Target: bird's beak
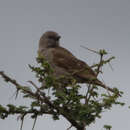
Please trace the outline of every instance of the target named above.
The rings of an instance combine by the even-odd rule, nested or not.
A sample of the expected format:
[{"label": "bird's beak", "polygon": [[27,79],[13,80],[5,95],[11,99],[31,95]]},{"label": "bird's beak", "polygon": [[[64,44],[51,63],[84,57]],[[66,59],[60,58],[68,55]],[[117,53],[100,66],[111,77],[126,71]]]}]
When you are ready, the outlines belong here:
[{"label": "bird's beak", "polygon": [[61,37],[62,36],[57,36],[57,40],[59,40]]}]

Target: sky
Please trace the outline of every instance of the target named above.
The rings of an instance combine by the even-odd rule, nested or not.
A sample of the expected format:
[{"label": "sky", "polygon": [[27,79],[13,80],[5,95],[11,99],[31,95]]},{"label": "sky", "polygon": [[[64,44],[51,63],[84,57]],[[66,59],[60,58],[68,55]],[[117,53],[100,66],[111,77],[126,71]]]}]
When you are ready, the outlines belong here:
[{"label": "sky", "polygon": [[[130,130],[130,109],[127,108],[130,104],[130,89],[129,85],[130,63],[129,56],[130,58],[130,1],[128,0],[52,0],[9,0],[1,0],[0,3],[0,72],[2,69],[5,73],[14,78],[20,83],[26,85],[28,80],[36,81],[35,77],[28,67],[28,64],[36,64],[35,60],[37,53],[39,39],[42,34],[48,30],[52,30],[58,32],[61,36],[61,45],[69,50],[77,57],[91,65],[98,60],[98,56],[80,47],[82,45],[94,50],[105,49],[109,52],[109,56],[115,56],[116,58],[111,64],[114,70],[112,71],[108,65],[102,69],[104,72],[103,77],[103,81],[110,86],[115,86],[124,92],[123,97],[119,100],[126,102],[127,105],[123,107],[117,106],[113,106],[112,110],[106,111],[102,114],[102,119],[97,119],[96,122],[89,126],[86,130],[103,130],[103,125],[108,124],[112,125],[112,130]],[[11,103],[17,105],[23,104],[28,104],[29,100],[23,100],[21,95],[16,101],[13,95],[15,91],[14,87],[4,82],[2,78],[0,78],[0,104],[5,105]],[[35,130],[66,130],[70,125],[62,116],[60,121],[53,121],[50,116],[45,116],[43,117],[39,117],[35,126]],[[8,130],[10,129],[17,130],[20,128],[20,121],[17,121],[17,116],[11,116],[5,120],[0,120],[0,130]],[[31,130],[33,124],[33,120],[26,116],[23,127],[23,130]],[[73,127],[72,130],[76,130]]]}]

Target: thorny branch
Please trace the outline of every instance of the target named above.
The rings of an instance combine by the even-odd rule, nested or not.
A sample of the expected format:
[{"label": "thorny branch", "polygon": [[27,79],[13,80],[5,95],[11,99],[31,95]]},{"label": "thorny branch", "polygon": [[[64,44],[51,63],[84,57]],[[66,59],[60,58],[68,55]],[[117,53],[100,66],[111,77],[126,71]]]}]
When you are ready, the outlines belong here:
[{"label": "thorny branch", "polygon": [[101,54],[99,52],[92,49],[90,49],[82,45],[79,46],[81,47],[88,50],[97,54]]},{"label": "thorny branch", "polygon": [[[66,108],[63,112],[63,109],[57,106],[54,106],[53,103],[52,104],[46,96],[44,96],[46,95],[40,92],[41,94],[41,95],[36,94],[38,93],[34,93],[26,89],[24,89],[24,87],[17,82],[15,81],[17,80],[12,79],[8,76],[6,74],[5,75],[3,71],[0,71],[0,75],[4,78],[4,80],[13,84],[13,86],[14,84],[16,88],[21,90],[28,94],[29,94],[34,97],[38,99],[36,100],[40,100],[40,101],[45,103],[50,107],[51,111],[51,113],[50,112],[48,113],[45,112],[45,114],[53,114],[56,113],[52,110],[56,110],[62,115],[70,122],[71,122],[72,125],[79,129],[82,129],[82,126],[77,123],[73,118],[71,118],[70,114],[67,112],[71,112],[67,109],[66,111]],[[32,82],[31,83],[36,87]],[[42,98],[41,96],[42,95]]]},{"label": "thorny branch", "polygon": [[97,66],[97,71],[96,76],[98,76],[98,75],[101,71],[100,70],[102,66],[103,54],[101,52],[100,57],[100,61],[98,67]]},{"label": "thorny branch", "polygon": [[[22,130],[23,123],[24,117],[28,114],[32,114],[34,115],[33,120],[34,118],[33,130],[36,122],[36,120],[39,115],[48,114],[53,115],[51,116],[57,115],[61,115],[71,123],[71,125],[67,130],[72,129],[70,128],[74,126],[78,130],[85,130],[85,127],[95,120],[96,117],[100,116],[99,114],[102,112],[99,110],[106,107],[106,109],[111,107],[112,104],[120,104],[122,103],[118,102],[115,101],[118,96],[117,97],[115,93],[115,97],[106,98],[107,96],[106,94],[104,100],[101,107],[101,104],[98,106],[99,103],[97,102],[96,101],[97,104],[93,106],[90,101],[90,108],[89,113],[86,109],[85,111],[84,108],[89,107],[89,102],[92,96],[94,100],[92,101],[95,101],[95,97],[92,94],[94,91],[95,86],[91,84],[88,85],[88,88],[85,96],[77,94],[78,90],[79,89],[73,91],[76,93],[68,93],[73,95],[66,95],[62,98],[68,98],[68,99],[64,101],[67,101],[67,103],[64,103],[60,106],[59,104],[55,104],[55,100],[51,100],[46,94],[46,93],[39,88],[34,82],[30,81],[27,81],[37,90],[34,92],[30,89],[26,89],[29,87],[27,86],[23,86],[21,85],[15,80],[6,75],[3,71],[0,71],[0,74],[6,82],[10,82],[11,83],[16,87],[17,91],[22,91],[25,95],[29,95],[39,103],[40,109],[41,110],[33,109],[33,108],[26,110],[25,109],[22,113],[16,109],[12,110],[12,113],[6,109],[2,111],[4,112],[2,113],[16,114],[20,114],[21,116],[22,123],[21,124],[21,129],[19,130]],[[115,57],[112,57],[106,60],[103,60],[103,56],[104,56],[106,52],[104,50],[100,50],[99,52],[96,51],[83,46],[82,47],[99,55],[100,55],[100,59],[99,63],[92,66],[90,67],[93,68],[97,68],[95,71],[97,77],[101,71],[101,67],[105,64],[110,62]],[[38,73],[38,75],[41,71],[40,68],[36,67],[36,69],[34,66],[34,72]],[[80,99],[84,99],[85,101],[85,103],[84,104],[80,102]],[[92,109],[94,109],[98,107],[98,109],[98,111],[94,111],[94,113],[93,113]],[[45,104],[47,107],[47,109],[42,108],[42,106]],[[63,102],[62,99],[57,99],[61,102]],[[75,99],[76,97],[77,102],[75,102]],[[73,104],[73,101],[74,101],[74,103],[78,103],[77,104]],[[82,119],[82,115],[83,117],[85,119]],[[72,106],[71,107],[71,102],[72,102]],[[88,122],[89,120],[90,117],[90,122]],[[42,73],[43,75],[43,71],[42,69]],[[83,96],[82,98],[79,96]],[[71,101],[71,98],[74,99],[72,100]],[[95,113],[96,115],[92,115]],[[66,89],[67,91],[69,90],[67,89]],[[1,112],[2,108],[0,111]],[[68,101],[69,99],[69,103]],[[81,112],[81,116],[80,114]]]},{"label": "thorny branch", "polygon": [[[93,52],[99,55],[100,55],[100,59],[99,64],[96,64],[97,67],[96,72],[97,72],[96,75],[97,77],[98,75],[101,71],[100,70],[103,64],[102,65],[103,57],[104,54],[94,50],[88,48],[83,46],[81,46],[81,47]],[[93,91],[94,87],[91,88],[92,85],[90,84],[89,83],[88,88],[86,95],[85,103],[86,105],[91,97],[91,92]],[[89,93],[89,97],[88,95]],[[94,66],[93,65],[93,67],[94,67]]]}]

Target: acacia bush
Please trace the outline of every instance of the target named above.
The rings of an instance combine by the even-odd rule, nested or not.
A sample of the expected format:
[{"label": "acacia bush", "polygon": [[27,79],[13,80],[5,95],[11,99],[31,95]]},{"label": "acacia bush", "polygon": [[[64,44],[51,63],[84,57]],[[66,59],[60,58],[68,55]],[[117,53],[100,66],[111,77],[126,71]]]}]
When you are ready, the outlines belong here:
[{"label": "acacia bush", "polygon": [[[15,86],[16,90],[16,98],[19,92],[23,94],[23,98],[27,98],[31,99],[30,102],[30,106],[16,106],[12,104],[7,104],[7,106],[4,106],[0,105],[0,118],[2,119],[6,119],[10,115],[20,115],[22,123],[20,129],[22,130],[23,122],[26,115],[30,114],[30,118],[34,119],[34,124],[31,129],[34,129],[37,117],[46,114],[52,115],[53,120],[59,120],[61,114],[66,120],[70,121],[70,126],[68,130],[72,127],[74,127],[78,130],[85,130],[88,126],[94,122],[95,122],[96,118],[101,118],[101,113],[112,108],[113,105],[123,105],[125,104],[117,100],[123,93],[116,88],[113,88],[114,92],[113,93],[109,92],[109,90],[101,88],[100,87],[93,84],[86,84],[85,90],[85,94],[81,93],[81,90],[84,86],[76,82],[76,80],[72,78],[62,76],[61,78],[57,79],[57,78],[53,76],[53,68],[51,68],[47,61],[42,57],[38,57],[36,58],[38,65],[36,66],[29,65],[30,68],[36,75],[37,80],[42,84],[44,80],[44,86],[37,86],[33,81],[29,81],[30,85],[31,86],[25,86],[20,84],[14,79],[5,74],[3,71],[0,71],[0,74],[7,83],[11,83]],[[114,58],[115,57],[111,57],[107,59],[104,59],[104,55],[108,53],[104,50],[99,50],[98,54],[99,54],[100,58],[99,63],[95,64],[91,66],[97,75],[102,74],[101,68],[106,64],[111,62]],[[105,129],[110,130],[111,126],[107,125],[103,125]],[[65,84],[65,83],[61,81],[66,81],[64,80],[69,80],[69,84]]]}]

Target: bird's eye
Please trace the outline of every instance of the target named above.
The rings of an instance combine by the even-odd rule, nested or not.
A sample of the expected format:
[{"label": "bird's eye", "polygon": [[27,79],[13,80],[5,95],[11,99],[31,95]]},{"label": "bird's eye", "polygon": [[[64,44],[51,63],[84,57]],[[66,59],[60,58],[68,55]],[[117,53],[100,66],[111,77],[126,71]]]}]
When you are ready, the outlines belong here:
[{"label": "bird's eye", "polygon": [[58,41],[60,38],[60,36],[56,37],[50,36],[48,36],[48,38],[53,40]]},{"label": "bird's eye", "polygon": [[54,39],[54,37],[52,36],[47,37],[50,39]]}]

